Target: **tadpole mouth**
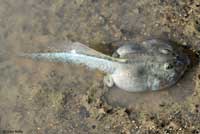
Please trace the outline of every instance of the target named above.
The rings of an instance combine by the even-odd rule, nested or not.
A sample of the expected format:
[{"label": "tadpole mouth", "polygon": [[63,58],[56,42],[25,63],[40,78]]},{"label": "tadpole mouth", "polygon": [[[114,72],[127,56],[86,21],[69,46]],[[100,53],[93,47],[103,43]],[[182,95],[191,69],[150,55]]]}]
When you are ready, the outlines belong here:
[{"label": "tadpole mouth", "polygon": [[188,56],[176,56],[176,65],[186,65],[186,66],[190,65],[190,58],[189,60]]}]

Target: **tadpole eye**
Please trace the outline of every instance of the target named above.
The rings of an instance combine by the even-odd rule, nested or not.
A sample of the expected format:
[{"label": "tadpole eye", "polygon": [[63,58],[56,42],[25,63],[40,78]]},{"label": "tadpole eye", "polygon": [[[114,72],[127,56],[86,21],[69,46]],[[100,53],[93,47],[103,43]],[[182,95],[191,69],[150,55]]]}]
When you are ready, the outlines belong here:
[{"label": "tadpole eye", "polygon": [[168,49],[161,48],[163,49],[159,49],[160,53],[165,54],[169,54],[170,52],[170,50]]},{"label": "tadpole eye", "polygon": [[164,66],[164,67],[166,70],[171,69],[174,67],[173,64],[169,63],[165,63]]}]

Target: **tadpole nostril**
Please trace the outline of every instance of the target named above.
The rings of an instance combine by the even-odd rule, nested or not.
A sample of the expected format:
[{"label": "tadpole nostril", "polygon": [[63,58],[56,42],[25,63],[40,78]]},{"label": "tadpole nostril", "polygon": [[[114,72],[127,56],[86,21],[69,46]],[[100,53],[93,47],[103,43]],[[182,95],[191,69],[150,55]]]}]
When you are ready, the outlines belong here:
[{"label": "tadpole nostril", "polygon": [[178,56],[174,53],[172,53],[173,56]]}]

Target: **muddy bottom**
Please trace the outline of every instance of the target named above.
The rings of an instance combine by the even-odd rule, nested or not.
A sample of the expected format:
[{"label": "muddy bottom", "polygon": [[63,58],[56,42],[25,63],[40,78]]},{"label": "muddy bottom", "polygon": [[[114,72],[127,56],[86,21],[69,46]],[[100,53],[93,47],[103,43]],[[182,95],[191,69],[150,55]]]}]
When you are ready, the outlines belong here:
[{"label": "muddy bottom", "polygon": [[15,54],[22,52],[40,52],[44,51],[54,43],[56,48],[60,48],[59,42],[67,40],[80,42],[105,53],[111,55],[114,48],[118,47],[117,42],[132,41],[138,43],[143,40],[156,38],[173,41],[182,46],[189,47],[194,52],[198,52],[200,48],[200,15],[200,0],[183,0],[179,1],[175,0],[120,0],[116,1],[98,0],[20,0],[0,0],[0,110],[0,134],[4,132],[12,132],[19,130],[18,133],[31,134],[94,134],[161,134],[166,133],[173,134],[182,133],[180,134],[200,133],[200,70],[198,65],[188,71],[176,85],[169,89],[162,90],[158,92],[136,93],[129,93],[115,88],[111,89],[106,88],[103,84],[103,74],[96,70],[89,70],[85,67],[59,63],[39,62],[21,59],[17,58]]}]

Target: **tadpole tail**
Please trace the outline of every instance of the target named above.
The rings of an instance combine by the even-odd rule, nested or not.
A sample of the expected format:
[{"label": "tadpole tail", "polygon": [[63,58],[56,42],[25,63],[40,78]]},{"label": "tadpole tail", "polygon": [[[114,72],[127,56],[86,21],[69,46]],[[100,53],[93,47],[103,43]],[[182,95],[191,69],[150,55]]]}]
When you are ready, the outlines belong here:
[{"label": "tadpole tail", "polygon": [[74,53],[62,52],[58,52],[56,53],[25,53],[18,55],[21,57],[30,58],[35,60],[39,60],[53,62],[71,63],[76,64],[81,64],[85,65],[90,68],[93,69],[98,69],[104,72],[109,73],[113,73],[116,69],[121,63],[112,60],[96,57],[82,54]]}]

